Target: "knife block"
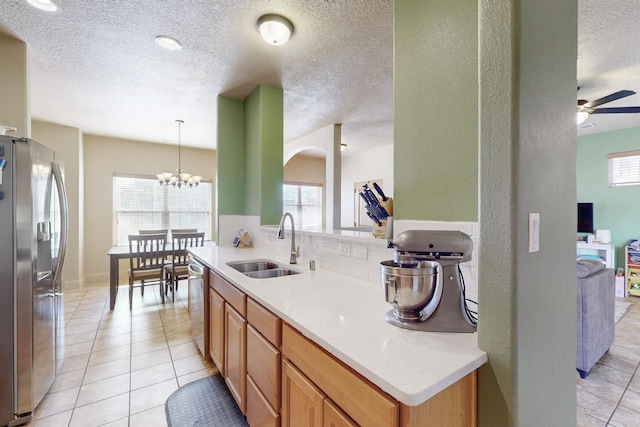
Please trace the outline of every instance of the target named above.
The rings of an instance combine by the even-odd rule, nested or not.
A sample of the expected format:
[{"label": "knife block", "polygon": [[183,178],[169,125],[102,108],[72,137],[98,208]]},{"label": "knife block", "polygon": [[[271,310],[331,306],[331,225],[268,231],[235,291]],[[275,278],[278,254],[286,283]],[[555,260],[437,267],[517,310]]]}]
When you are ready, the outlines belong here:
[{"label": "knife block", "polygon": [[378,238],[385,238],[387,229],[387,222],[389,222],[385,219],[386,220],[381,220],[381,225],[379,226],[375,223],[373,223],[372,230],[373,237]]}]

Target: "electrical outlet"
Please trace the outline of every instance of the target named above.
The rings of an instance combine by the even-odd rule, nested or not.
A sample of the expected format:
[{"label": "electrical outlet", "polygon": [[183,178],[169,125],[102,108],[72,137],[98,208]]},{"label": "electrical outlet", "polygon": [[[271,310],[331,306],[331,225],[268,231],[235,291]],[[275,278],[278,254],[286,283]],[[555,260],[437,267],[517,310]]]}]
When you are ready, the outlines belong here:
[{"label": "electrical outlet", "polygon": [[359,259],[366,260],[368,256],[368,247],[365,245],[356,245],[354,244],[352,248],[352,256],[355,258]]},{"label": "electrical outlet", "polygon": [[351,252],[351,245],[347,243],[340,243],[339,246],[339,251],[342,256],[349,257]]}]

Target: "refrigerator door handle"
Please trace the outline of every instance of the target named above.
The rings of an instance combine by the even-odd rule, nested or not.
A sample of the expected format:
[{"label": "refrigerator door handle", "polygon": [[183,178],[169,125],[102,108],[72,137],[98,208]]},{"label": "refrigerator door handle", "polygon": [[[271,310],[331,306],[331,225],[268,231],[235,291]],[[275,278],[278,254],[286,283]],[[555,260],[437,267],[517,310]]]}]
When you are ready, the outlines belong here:
[{"label": "refrigerator door handle", "polygon": [[55,180],[58,193],[58,198],[60,202],[61,221],[60,240],[58,255],[54,273],[53,274],[53,281],[54,289],[58,292],[60,291],[59,287],[66,251],[68,236],[68,214],[67,195],[59,165],[52,161],[52,173]]}]

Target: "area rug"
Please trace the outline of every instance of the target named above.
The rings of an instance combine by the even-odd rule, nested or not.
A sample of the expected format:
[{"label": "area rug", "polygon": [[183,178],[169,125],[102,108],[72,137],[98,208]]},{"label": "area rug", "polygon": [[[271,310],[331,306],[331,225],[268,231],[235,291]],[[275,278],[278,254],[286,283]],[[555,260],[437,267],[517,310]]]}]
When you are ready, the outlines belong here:
[{"label": "area rug", "polygon": [[218,427],[248,427],[246,420],[231,395],[221,375],[217,374],[187,384],[173,393],[166,402],[165,409],[168,425],[170,427],[196,426],[201,427],[205,426]]},{"label": "area rug", "polygon": [[624,316],[631,305],[631,303],[627,302],[619,301],[615,301],[615,323],[619,323],[617,322]]}]

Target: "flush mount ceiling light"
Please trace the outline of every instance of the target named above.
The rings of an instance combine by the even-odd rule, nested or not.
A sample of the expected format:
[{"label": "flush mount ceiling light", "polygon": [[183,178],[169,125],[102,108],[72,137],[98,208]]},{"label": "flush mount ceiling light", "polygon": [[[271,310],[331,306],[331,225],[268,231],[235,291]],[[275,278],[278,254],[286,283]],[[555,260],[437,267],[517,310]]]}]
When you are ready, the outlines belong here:
[{"label": "flush mount ceiling light", "polygon": [[164,35],[160,35],[155,38],[156,44],[165,49],[172,51],[178,51],[182,49],[182,45],[180,41],[172,37]]},{"label": "flush mount ceiling light", "polygon": [[272,14],[268,14],[260,17],[257,21],[257,29],[264,40],[268,43],[274,45],[281,45],[286,43],[289,39],[294,30],[293,24],[287,19],[279,15]]},{"label": "flush mount ceiling light", "polygon": [[35,7],[42,10],[52,12],[56,11],[58,9],[57,5],[52,2],[49,0],[27,0],[29,4],[30,4]]}]

